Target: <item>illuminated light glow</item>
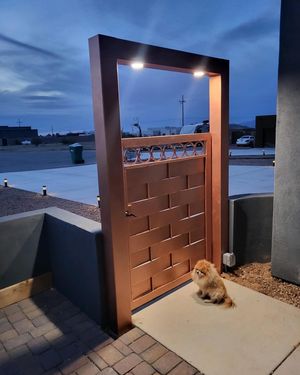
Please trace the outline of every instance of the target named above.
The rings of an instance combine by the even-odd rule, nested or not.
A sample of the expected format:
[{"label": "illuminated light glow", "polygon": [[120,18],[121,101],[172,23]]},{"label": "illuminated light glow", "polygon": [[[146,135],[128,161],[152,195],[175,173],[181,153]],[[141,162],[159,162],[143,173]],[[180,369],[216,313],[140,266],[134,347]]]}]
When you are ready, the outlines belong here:
[{"label": "illuminated light glow", "polygon": [[145,63],[141,62],[135,61],[137,62],[132,62],[131,65],[132,68],[136,70],[139,70],[144,68],[144,64]]},{"label": "illuminated light glow", "polygon": [[194,77],[199,78],[203,77],[205,74],[205,72],[201,71],[196,71],[193,73]]}]

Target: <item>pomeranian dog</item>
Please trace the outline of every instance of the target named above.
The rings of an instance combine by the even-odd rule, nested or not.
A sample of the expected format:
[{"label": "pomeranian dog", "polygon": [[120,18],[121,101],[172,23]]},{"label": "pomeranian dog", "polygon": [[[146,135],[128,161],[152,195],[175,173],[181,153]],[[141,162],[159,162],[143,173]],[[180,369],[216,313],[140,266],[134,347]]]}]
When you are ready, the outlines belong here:
[{"label": "pomeranian dog", "polygon": [[209,302],[221,304],[221,303],[226,307],[234,307],[235,305],[232,299],[228,295],[224,284],[222,279],[218,273],[214,265],[206,260],[199,260],[196,264],[191,274],[193,281],[198,285],[199,289],[198,295],[206,302]]}]

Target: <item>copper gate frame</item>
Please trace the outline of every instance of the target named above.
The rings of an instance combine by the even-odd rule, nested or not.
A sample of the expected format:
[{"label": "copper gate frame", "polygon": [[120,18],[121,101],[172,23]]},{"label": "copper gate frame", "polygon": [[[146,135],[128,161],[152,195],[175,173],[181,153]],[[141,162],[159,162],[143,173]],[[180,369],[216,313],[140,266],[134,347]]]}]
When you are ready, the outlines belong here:
[{"label": "copper gate frame", "polygon": [[125,205],[123,171],[118,81],[118,64],[128,65],[133,61],[139,60],[144,62],[145,67],[163,70],[191,73],[200,69],[206,72],[209,79],[209,111],[211,142],[212,166],[211,176],[212,186],[212,260],[220,271],[222,253],[227,251],[228,243],[228,126],[229,104],[229,61],[221,59],[118,39],[102,35],[97,35],[89,39],[89,44],[93,99],[96,152],[99,188],[101,192],[101,206],[102,228],[104,238],[108,316],[108,324],[111,330],[117,333],[121,333],[131,327],[130,282],[130,274],[128,244],[128,227],[126,214],[124,209]]}]

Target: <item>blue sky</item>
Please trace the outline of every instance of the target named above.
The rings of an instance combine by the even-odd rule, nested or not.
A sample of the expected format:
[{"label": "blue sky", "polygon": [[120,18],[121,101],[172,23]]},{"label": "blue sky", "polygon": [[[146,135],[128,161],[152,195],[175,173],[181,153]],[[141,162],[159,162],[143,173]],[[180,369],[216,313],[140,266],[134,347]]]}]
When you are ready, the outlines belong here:
[{"label": "blue sky", "polygon": [[[145,0],[71,0],[65,1],[51,0],[0,0],[0,125],[16,125],[18,120],[37,128],[42,132],[48,132],[53,125],[54,131],[91,130],[93,125],[88,46],[88,38],[98,33],[135,41],[229,59],[230,63],[230,122],[254,122],[256,115],[275,113],[276,109],[280,0],[186,0],[154,0],[150,2]],[[179,99],[183,93],[186,98],[186,123],[199,122],[207,117],[207,79],[195,81],[191,75],[149,70],[134,72],[123,66],[120,70],[121,111],[122,127],[131,130],[131,124],[138,118],[143,128],[171,125],[179,126],[181,121]]]}]

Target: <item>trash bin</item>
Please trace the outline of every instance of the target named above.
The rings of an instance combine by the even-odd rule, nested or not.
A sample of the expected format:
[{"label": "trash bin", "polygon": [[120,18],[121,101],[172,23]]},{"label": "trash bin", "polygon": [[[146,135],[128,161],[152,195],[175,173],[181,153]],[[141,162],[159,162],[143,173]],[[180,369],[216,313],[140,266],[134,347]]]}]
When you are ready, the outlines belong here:
[{"label": "trash bin", "polygon": [[76,143],[69,145],[69,147],[71,155],[72,162],[75,164],[79,164],[84,163],[84,161],[82,157],[83,146],[79,143]]}]

